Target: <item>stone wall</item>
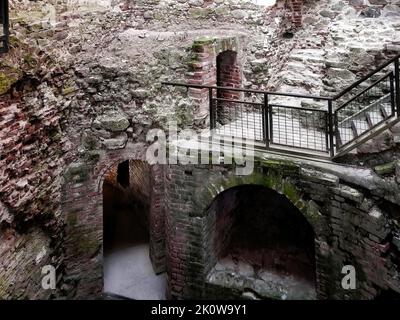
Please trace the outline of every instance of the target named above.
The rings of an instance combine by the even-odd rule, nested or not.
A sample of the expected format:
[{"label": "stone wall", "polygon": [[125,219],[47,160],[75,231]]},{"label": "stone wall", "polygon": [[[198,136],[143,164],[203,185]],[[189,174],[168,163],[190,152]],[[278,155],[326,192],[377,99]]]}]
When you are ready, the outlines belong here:
[{"label": "stone wall", "polygon": [[[11,51],[0,62],[0,139],[1,143],[0,176],[0,298],[97,297],[101,294],[102,220],[101,177],[111,165],[127,159],[144,159],[146,133],[151,127],[163,128],[169,120],[177,120],[179,127],[191,127],[195,123],[195,97],[188,97],[185,89],[160,86],[163,80],[186,80],[193,60],[193,45],[205,38],[222,44],[225,39],[239,39],[238,47],[229,47],[239,53],[243,69],[243,87],[255,89],[271,89],[309,93],[333,93],[398,51],[395,35],[400,31],[397,21],[398,5],[394,2],[368,3],[364,1],[305,1],[302,14],[303,27],[294,31],[282,5],[264,9],[247,2],[157,1],[115,1],[122,11],[110,10],[108,6],[92,8],[71,8],[63,1],[45,1],[13,2],[11,14]],[[191,255],[196,256],[197,245],[186,246],[187,241],[198,243],[204,229],[201,218],[193,214],[189,196],[193,187],[192,177],[178,168],[152,167],[153,184],[151,218],[154,223],[151,248],[153,261],[159,273],[165,269],[165,249],[167,256],[171,298],[195,295],[198,285],[204,293],[205,265],[178,263]],[[346,228],[319,245],[329,259],[347,260],[356,259],[366,275],[363,297],[373,297],[373,285],[383,289],[385,281],[398,291],[396,281],[396,267],[387,261],[380,276],[360,257],[365,251],[378,265],[380,253],[373,253],[375,243],[387,245],[381,234],[372,237],[374,225],[383,220],[364,203],[341,201],[342,196],[338,195],[338,200],[332,200],[332,210],[343,213],[329,223]],[[365,192],[366,197],[378,206],[400,201],[390,191],[397,190],[396,165],[388,172],[384,171],[373,193]],[[50,263],[56,266],[58,277],[57,292],[38,290],[41,266]],[[368,163],[376,167],[393,159],[392,150],[397,143],[391,143],[384,154],[371,156]],[[325,288],[329,285],[321,272],[321,297],[345,297],[345,293]],[[336,252],[338,246],[351,248],[352,243],[361,243],[355,259],[348,251]],[[394,253],[394,231],[386,238],[391,243],[383,258],[386,262]],[[329,192],[338,187],[330,186],[324,196],[317,183],[313,197],[330,197]],[[360,216],[373,226],[359,227],[359,220],[346,221]],[[357,231],[354,239],[344,239],[345,232],[353,232],[353,227]],[[176,226],[189,232],[178,235],[174,232]],[[185,276],[193,280],[193,285],[185,286]],[[299,8],[299,1],[289,1],[295,8]],[[365,159],[351,160],[360,166]],[[359,230],[367,236],[362,241]],[[167,206],[162,205],[165,198],[169,199]],[[56,9],[56,20],[50,13]],[[386,194],[385,185],[392,186]]]},{"label": "stone wall", "polygon": [[[255,175],[241,178],[231,174],[228,169],[215,167],[212,171],[204,167],[193,167],[190,175],[184,174],[189,169],[171,166],[170,171],[171,181],[184,179],[188,181],[183,189],[178,188],[180,184],[173,183],[167,190],[168,205],[167,220],[167,254],[169,289],[172,298],[240,298],[243,292],[234,288],[230,285],[225,289],[207,282],[207,273],[215,262],[206,255],[207,242],[212,239],[209,222],[205,215],[206,209],[217,194],[232,187],[245,184],[250,184],[266,186],[283,194],[301,211],[313,227],[315,233],[317,292],[319,299],[372,299],[381,291],[389,287],[398,292],[400,284],[398,280],[398,227],[391,213],[383,209],[380,200],[370,195],[366,189],[354,189],[334,175],[325,173],[284,162],[265,161],[260,164]],[[343,265],[354,265],[357,273],[357,290],[345,290],[341,288],[342,270]],[[208,186],[204,189],[205,174]]]}]

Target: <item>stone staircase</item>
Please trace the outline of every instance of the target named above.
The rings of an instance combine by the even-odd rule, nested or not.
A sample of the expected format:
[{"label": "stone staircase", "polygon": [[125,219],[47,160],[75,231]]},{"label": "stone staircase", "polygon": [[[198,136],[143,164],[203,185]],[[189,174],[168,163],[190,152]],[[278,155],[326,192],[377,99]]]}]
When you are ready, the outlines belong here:
[{"label": "stone staircase", "polygon": [[399,69],[399,59],[400,55],[398,55],[383,66],[350,87],[348,91],[341,95],[337,99],[340,103],[335,112],[336,141],[336,145],[338,152],[336,156],[340,156],[350,152],[359,147],[365,150],[372,141],[384,131],[390,129],[399,122]]},{"label": "stone staircase", "polygon": [[367,132],[374,127],[387,120],[392,116],[393,112],[391,104],[386,100],[390,99],[390,94],[388,94],[364,108],[360,111],[348,117],[342,121],[338,123],[338,141],[339,145],[344,145],[362,135]]},{"label": "stone staircase", "polygon": [[[397,55],[361,79],[355,82],[333,97],[329,97],[283,92],[257,91],[239,88],[234,89],[245,93],[262,95],[264,100],[260,102],[251,102],[239,99],[228,100],[230,113],[235,116],[227,122],[219,120],[217,111],[219,99],[213,97],[213,90],[231,90],[227,87],[215,87],[164,81],[164,85],[205,88],[211,91],[210,97],[210,126],[213,135],[224,137],[231,137],[255,141],[259,147],[267,150],[290,154],[300,154],[307,157],[332,160],[365,146],[376,138],[383,139],[379,135],[385,131],[396,129],[395,125],[400,122],[400,55]],[[306,100],[311,100],[313,104],[305,104]],[[246,106],[244,111],[242,105]]]}]

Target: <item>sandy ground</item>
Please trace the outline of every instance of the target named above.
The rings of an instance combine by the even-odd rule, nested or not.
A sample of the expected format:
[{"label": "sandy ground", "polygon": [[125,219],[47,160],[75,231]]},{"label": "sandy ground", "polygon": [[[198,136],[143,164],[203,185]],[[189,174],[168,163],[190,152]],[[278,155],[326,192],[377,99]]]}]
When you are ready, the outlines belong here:
[{"label": "sandy ground", "polygon": [[115,250],[112,254],[105,256],[104,263],[104,292],[111,293],[130,298],[140,300],[165,300],[166,282],[165,274],[155,275],[151,263],[149,256],[149,244],[141,244],[132,247],[119,250]]}]

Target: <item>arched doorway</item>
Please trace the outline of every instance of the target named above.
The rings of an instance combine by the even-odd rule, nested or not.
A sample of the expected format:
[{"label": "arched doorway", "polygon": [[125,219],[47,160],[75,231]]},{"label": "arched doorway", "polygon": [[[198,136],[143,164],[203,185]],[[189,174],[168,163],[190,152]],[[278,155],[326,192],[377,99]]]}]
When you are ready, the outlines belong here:
[{"label": "arched doorway", "polygon": [[[216,83],[218,87],[227,87],[240,88],[242,80],[241,77],[241,72],[237,56],[237,52],[231,50],[227,50],[218,54],[216,61]],[[231,101],[240,100],[241,92],[219,89],[217,91],[218,104],[217,113],[217,121],[221,124],[226,124],[234,120],[237,115],[237,110],[238,105]]]},{"label": "arched doorway", "polygon": [[219,194],[213,201],[207,211],[213,235],[208,249],[210,264],[207,280],[211,285],[219,287],[220,298],[224,298],[224,288],[228,296],[232,296],[232,291],[239,292],[244,298],[259,299],[316,299],[315,280],[315,256],[314,233],[313,228],[297,208],[284,196],[271,189],[256,185],[243,185],[226,190]]},{"label": "arched doorway", "polygon": [[104,291],[107,295],[124,297],[134,299],[165,299],[166,282],[164,274],[156,275],[149,256],[150,236],[151,178],[151,168],[146,162],[135,160],[127,160],[111,167],[107,172],[104,179],[103,188],[104,265]]}]

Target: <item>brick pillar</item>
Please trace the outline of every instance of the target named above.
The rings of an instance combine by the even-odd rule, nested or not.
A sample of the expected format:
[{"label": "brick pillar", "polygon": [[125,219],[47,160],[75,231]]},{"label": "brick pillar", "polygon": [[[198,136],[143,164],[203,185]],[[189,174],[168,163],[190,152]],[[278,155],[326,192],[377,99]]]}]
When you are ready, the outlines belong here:
[{"label": "brick pillar", "polygon": [[151,167],[151,181],[152,189],[151,193],[150,216],[150,255],[154,271],[158,274],[166,271],[165,262],[165,192],[164,183],[165,179],[164,172],[164,165],[155,165]]},{"label": "brick pillar", "polygon": [[297,28],[301,27],[302,25],[302,16],[303,0],[290,0],[290,7],[292,14],[292,22],[294,27]]},{"label": "brick pillar", "polygon": [[[189,64],[190,72],[187,73],[187,80],[188,84],[204,85],[209,86],[215,86],[217,81],[216,76],[216,59],[212,39],[203,39],[195,41],[192,48],[195,56],[194,60]],[[202,127],[208,126],[209,120],[209,100],[208,89],[189,88],[189,97],[193,99],[197,109],[195,115],[196,122]]]},{"label": "brick pillar", "polygon": [[[241,81],[242,83],[240,67],[237,60],[237,53],[234,51],[228,50],[220,53],[217,58],[217,85],[223,87],[233,87],[237,88],[241,87]],[[234,108],[237,107],[241,108],[241,105],[229,102],[218,101],[217,121],[222,124],[228,123],[234,120],[234,116],[237,115]],[[242,95],[240,92],[234,91],[222,90],[218,90],[218,98],[230,100],[240,100]]]}]

